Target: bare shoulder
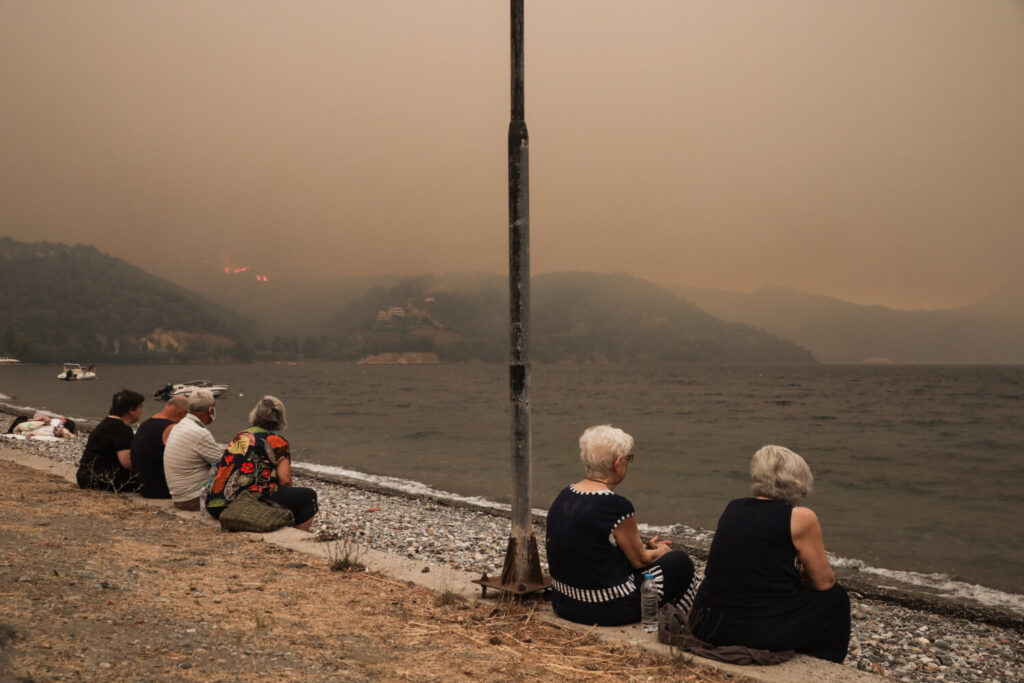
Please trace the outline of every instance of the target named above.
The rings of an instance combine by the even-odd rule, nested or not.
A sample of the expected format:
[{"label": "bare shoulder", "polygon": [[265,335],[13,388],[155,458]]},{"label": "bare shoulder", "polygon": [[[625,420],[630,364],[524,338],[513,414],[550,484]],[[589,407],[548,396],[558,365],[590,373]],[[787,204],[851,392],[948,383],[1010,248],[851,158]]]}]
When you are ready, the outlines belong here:
[{"label": "bare shoulder", "polygon": [[791,525],[794,535],[799,535],[820,526],[817,516],[810,508],[798,506],[793,508],[791,519]]}]

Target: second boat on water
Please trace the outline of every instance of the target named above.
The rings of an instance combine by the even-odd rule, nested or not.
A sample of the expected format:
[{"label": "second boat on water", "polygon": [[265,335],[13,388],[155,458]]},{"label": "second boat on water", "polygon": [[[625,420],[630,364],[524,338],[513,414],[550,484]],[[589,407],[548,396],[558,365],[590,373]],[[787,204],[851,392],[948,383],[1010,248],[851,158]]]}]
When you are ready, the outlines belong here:
[{"label": "second boat on water", "polygon": [[182,383],[169,384],[155,392],[153,397],[164,400],[168,400],[172,397],[177,396],[183,396],[188,397],[195,391],[201,389],[207,389],[213,393],[214,397],[220,397],[228,390],[229,386],[222,384],[215,384],[207,380],[193,380]]}]

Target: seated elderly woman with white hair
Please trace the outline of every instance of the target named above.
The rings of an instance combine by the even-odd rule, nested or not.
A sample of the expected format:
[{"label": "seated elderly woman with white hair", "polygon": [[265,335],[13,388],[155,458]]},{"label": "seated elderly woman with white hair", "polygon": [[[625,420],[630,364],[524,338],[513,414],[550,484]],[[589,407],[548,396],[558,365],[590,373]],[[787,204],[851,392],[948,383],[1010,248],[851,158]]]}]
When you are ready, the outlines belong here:
[{"label": "seated elderly woman with white hair", "polygon": [[247,490],[290,509],[294,515],[296,528],[308,531],[318,510],[317,493],[310,488],[292,486],[290,445],[287,440],[275,433],[286,428],[285,405],[274,396],[264,396],[249,413],[250,428],[236,434],[217,463],[217,473],[207,493],[206,509],[216,519],[241,491]]},{"label": "seated elderly woman with white hair", "polygon": [[652,573],[657,586],[660,604],[673,603],[686,613],[697,586],[693,563],[685,551],[669,549],[668,542],[657,540],[657,536],[646,542],[641,538],[633,506],[629,500],[612,490],[624,480],[632,459],[633,438],[622,430],[608,425],[589,427],[579,439],[580,456],[585,466],[586,476],[560,492],[548,511],[546,548],[553,589],[552,604],[555,613],[568,620],[582,624],[616,625],[639,622],[641,618],[640,587],[645,573]]},{"label": "seated elderly woman with white hair", "polygon": [[820,523],[811,508],[797,506],[811,490],[814,481],[805,459],[785,447],[768,445],[755,452],[751,464],[752,496],[731,501],[721,515],[709,554],[704,580],[695,598],[689,622],[694,635],[715,646],[737,645],[757,649],[780,651],[789,650],[840,663],[847,653],[851,627],[849,596],[836,581],[826,555]]}]

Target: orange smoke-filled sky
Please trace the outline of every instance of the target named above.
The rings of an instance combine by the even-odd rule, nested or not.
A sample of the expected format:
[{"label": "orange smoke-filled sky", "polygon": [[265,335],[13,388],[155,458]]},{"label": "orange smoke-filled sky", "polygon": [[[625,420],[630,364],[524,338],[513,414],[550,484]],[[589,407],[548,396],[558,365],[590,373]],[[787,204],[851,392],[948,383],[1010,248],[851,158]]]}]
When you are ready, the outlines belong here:
[{"label": "orange smoke-filled sky", "polygon": [[[526,0],[526,110],[529,129],[533,273],[570,270],[623,271],[662,283],[748,290],[772,284],[896,308],[962,305],[1018,277],[1024,235],[1024,3],[1011,0],[796,0],[709,2],[690,0]],[[177,0],[0,0],[0,234],[23,240],[83,242],[183,283],[203,264],[220,270],[226,261],[277,278],[462,270],[507,270],[507,131],[509,113],[509,3],[474,0],[304,0],[300,2]]]}]

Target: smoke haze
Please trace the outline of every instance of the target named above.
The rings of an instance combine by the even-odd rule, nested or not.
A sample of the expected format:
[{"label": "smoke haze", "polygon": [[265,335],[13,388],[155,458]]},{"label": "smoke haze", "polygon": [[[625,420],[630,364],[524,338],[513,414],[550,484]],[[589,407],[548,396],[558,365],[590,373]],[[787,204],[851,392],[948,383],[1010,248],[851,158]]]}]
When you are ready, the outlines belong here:
[{"label": "smoke haze", "polygon": [[[930,0],[834,2],[815,0],[715,3],[675,0],[549,0],[526,3],[526,109],[529,134],[533,273],[561,270],[625,271],[656,282],[744,290],[773,285],[898,308],[964,305],[1015,279],[1024,238],[1024,4],[1011,0]],[[473,0],[307,0],[301,3],[126,0],[0,0],[0,234],[20,239],[87,243],[183,284],[202,270],[246,268],[238,277],[299,278],[507,269],[507,180],[505,138],[509,115],[508,3]]]}]

